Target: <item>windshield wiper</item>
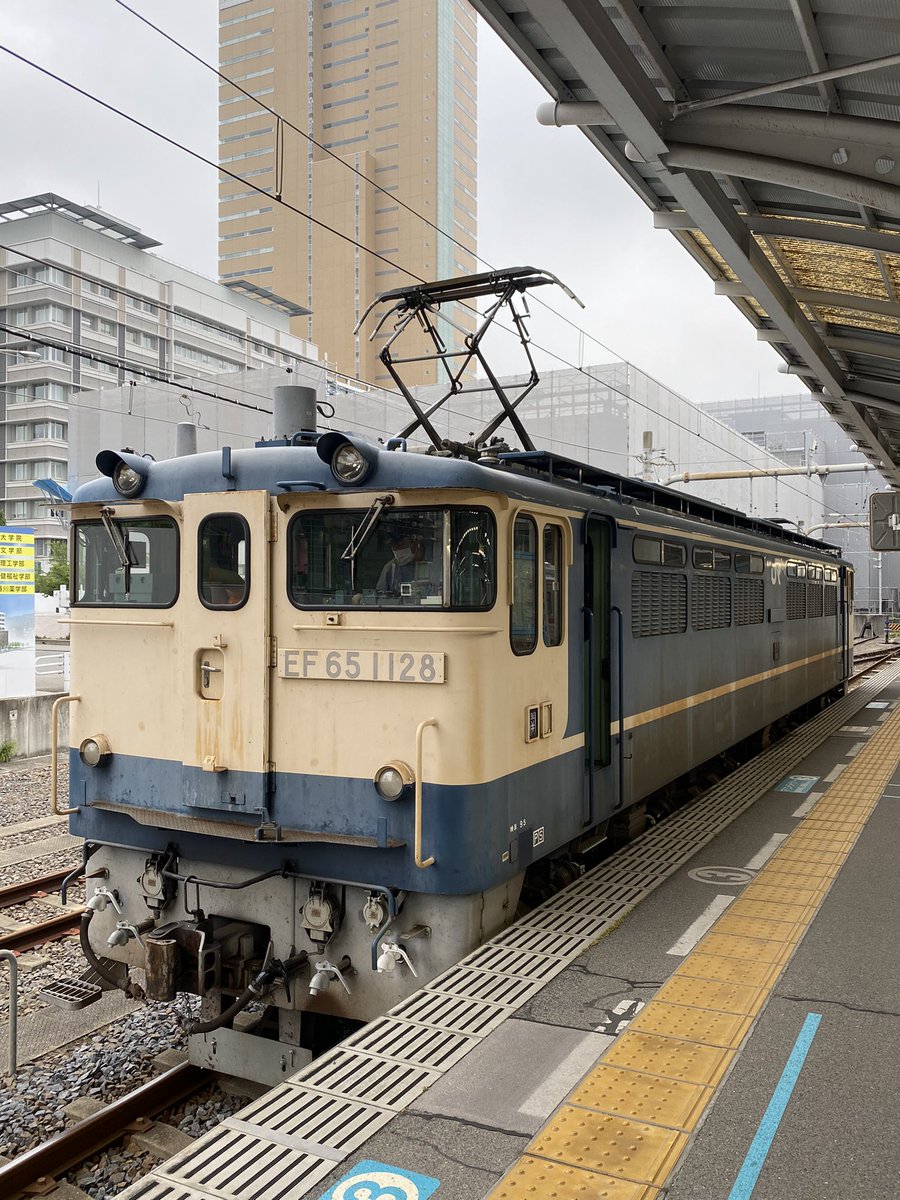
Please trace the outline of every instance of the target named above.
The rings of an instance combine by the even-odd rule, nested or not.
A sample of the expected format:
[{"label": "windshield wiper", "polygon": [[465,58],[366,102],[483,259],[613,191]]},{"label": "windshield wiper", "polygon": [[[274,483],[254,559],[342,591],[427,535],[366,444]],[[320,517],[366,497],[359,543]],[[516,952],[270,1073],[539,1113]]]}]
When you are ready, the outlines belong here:
[{"label": "windshield wiper", "polygon": [[358,555],[374,531],[385,509],[394,503],[394,496],[386,495],[375,499],[359,526],[354,526],[351,531],[351,537],[341,556],[341,561],[350,561],[351,579],[351,590],[356,591],[356,564]]},{"label": "windshield wiper", "polygon": [[100,518],[116,554],[120,565],[124,570],[124,591],[127,596],[130,591],[130,578],[132,563],[130,548],[127,537],[123,538],[122,533],[112,519],[114,510],[106,507],[100,509]]}]

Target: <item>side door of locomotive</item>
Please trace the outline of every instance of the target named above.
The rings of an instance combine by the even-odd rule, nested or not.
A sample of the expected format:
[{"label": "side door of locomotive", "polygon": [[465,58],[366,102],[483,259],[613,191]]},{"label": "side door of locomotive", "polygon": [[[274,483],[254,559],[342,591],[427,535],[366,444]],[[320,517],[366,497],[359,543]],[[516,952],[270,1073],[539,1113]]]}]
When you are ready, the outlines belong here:
[{"label": "side door of locomotive", "polygon": [[269,704],[269,493],[262,491],[186,495],[183,505],[182,586],[183,604],[179,643],[182,715],[183,803],[189,808],[212,809],[238,816],[253,816],[260,824],[267,819]]},{"label": "side door of locomotive", "polygon": [[616,660],[618,687],[615,717],[619,723],[615,799],[601,793],[602,773],[611,761],[611,709],[610,700],[611,666],[610,542],[614,528],[608,520],[588,514],[583,529],[584,567],[584,595],[583,599],[584,641],[583,651],[585,735],[585,777],[582,824],[588,827],[610,815],[611,808],[620,808],[623,792],[624,757],[622,743],[622,691],[623,665],[621,661],[623,639],[622,612],[616,608],[617,651]]}]

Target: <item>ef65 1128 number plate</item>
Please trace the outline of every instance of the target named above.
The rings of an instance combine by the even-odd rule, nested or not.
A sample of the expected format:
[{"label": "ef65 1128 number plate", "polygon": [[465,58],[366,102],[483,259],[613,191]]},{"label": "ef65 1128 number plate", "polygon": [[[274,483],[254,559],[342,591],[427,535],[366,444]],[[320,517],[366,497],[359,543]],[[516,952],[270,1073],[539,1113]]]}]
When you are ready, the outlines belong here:
[{"label": "ef65 1128 number plate", "polygon": [[417,652],[311,648],[297,649],[280,649],[278,656],[278,672],[280,677],[287,679],[321,679],[436,684],[444,683],[444,654],[435,652]]}]

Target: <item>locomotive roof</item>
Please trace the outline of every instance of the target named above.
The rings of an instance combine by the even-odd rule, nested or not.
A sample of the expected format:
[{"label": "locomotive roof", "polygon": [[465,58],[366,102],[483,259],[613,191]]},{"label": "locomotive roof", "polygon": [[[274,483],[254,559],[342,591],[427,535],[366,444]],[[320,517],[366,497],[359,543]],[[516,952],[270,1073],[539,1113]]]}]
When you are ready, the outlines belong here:
[{"label": "locomotive roof", "polygon": [[[451,488],[498,492],[522,499],[592,510],[610,504],[612,517],[619,506],[643,508],[734,530],[839,557],[839,548],[807,537],[776,522],[765,520],[653,483],[621,475],[544,451],[505,451],[481,460],[393,450],[351,434],[352,441],[374,453],[375,467],[362,488],[340,483],[312,445],[288,445],[286,441],[262,442],[253,448],[198,453],[147,464],[148,482],[138,500],[180,501],[186,494],[254,490],[264,490],[276,495],[288,492],[321,492],[344,495],[381,490]],[[77,488],[72,503],[124,503],[106,474]],[[111,454],[107,450],[98,456],[98,462]]]}]

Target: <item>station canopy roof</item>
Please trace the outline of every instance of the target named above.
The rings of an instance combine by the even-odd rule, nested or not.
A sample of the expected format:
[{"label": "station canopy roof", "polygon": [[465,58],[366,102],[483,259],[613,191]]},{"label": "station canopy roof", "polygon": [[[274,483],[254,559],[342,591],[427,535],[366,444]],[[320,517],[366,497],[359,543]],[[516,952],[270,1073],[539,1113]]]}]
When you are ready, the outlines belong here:
[{"label": "station canopy roof", "polygon": [[900,486],[900,5],[896,0],[536,0],[470,0],[558,103],[555,120],[577,125],[653,211],[655,226],[671,231],[737,306],[783,358],[785,373],[800,377],[894,487]]}]

